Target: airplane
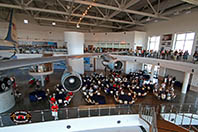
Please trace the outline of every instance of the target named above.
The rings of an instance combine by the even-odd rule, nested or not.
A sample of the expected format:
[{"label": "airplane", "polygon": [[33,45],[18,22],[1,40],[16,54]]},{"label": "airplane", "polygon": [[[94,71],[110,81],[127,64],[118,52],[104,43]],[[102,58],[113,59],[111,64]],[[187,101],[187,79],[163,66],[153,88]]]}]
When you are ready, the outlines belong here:
[{"label": "airplane", "polygon": [[14,58],[17,51],[18,44],[17,41],[16,23],[14,18],[13,17],[13,10],[12,8],[10,15],[8,30],[7,35],[5,39],[1,39],[0,42],[0,60],[6,60]]},{"label": "airplane", "polygon": [[[107,68],[113,71],[121,71],[123,66],[122,62],[121,61],[116,59],[117,58],[113,58],[110,54],[116,53],[118,52],[113,52],[111,53],[89,53],[74,55],[56,56],[45,57],[41,57],[25,59],[6,60],[4,60],[0,61],[0,71],[5,70],[24,67],[29,66],[42,64],[47,63],[52,63],[56,62],[65,61],[66,63],[67,68],[64,72],[61,78],[61,83],[64,88],[67,92],[75,92],[79,91],[82,85],[82,80],[80,74],[74,72],[68,62],[68,59],[77,59],[87,57],[99,56],[103,59],[102,64]],[[4,82],[1,82],[0,84],[0,88],[2,89],[5,88],[1,86],[5,85]]]},{"label": "airplane", "polygon": [[[64,72],[61,79],[61,82],[66,91],[75,92],[79,90],[81,88],[82,82],[81,76],[77,73],[74,73],[71,66],[69,66],[68,61],[68,59],[73,58],[71,59],[97,56],[101,56],[102,60],[103,58],[102,64],[107,68],[113,71],[119,71],[121,70],[123,65],[122,62],[111,56],[109,55],[113,53],[117,53],[119,52],[105,53],[89,53],[77,55],[65,55],[45,57],[38,57],[19,59],[11,59],[15,57],[18,45],[17,40],[16,26],[15,21],[13,18],[13,9],[12,9],[10,14],[10,18],[8,32],[6,37],[4,40],[0,40],[0,71],[5,70],[17,68],[22,68],[28,66],[37,65],[47,63],[51,63],[63,61],[66,61],[67,68]],[[6,82],[0,81],[0,89],[5,89]]]}]

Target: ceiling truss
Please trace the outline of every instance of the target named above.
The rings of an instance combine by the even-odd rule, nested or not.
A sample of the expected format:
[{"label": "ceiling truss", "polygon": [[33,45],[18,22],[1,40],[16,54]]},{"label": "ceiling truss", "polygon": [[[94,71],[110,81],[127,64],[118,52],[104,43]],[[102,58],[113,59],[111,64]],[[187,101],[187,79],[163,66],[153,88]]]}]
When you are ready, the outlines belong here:
[{"label": "ceiling truss", "polygon": [[[172,9],[175,6],[179,5],[183,6],[181,7],[189,9],[190,6],[196,7],[198,4],[197,0],[173,0],[157,0],[107,0],[109,1],[103,0],[96,0],[96,2],[89,0],[53,0],[49,1],[43,0],[10,0],[6,1],[4,0],[0,0],[0,8],[13,8],[22,11],[33,18],[37,22],[48,22],[67,23],[71,24],[75,27],[80,17],[86,18],[79,24],[83,25],[88,28],[93,27],[98,27],[107,28],[113,30],[128,30],[127,27],[138,26],[144,26],[147,22],[147,18],[150,18],[152,20],[164,20],[166,21],[171,19],[168,14],[176,12],[178,7]],[[82,13],[89,5],[93,6],[89,12],[84,17]],[[182,2],[186,4],[185,5],[181,5]],[[44,6],[39,6],[42,4]],[[170,8],[171,10],[166,10]]]}]

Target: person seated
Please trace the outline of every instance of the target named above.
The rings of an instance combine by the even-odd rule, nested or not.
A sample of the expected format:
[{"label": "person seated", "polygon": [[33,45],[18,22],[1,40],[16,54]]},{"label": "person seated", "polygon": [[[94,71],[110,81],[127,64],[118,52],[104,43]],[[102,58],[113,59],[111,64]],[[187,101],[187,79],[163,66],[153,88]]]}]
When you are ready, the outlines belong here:
[{"label": "person seated", "polygon": [[123,104],[123,101],[122,100],[118,100],[119,102],[119,104]]},{"label": "person seated", "polygon": [[164,93],[161,94],[161,99],[164,100],[166,99],[166,94]]},{"label": "person seated", "polygon": [[71,97],[70,96],[66,96],[64,102],[64,106],[67,106],[69,103],[71,99]]},{"label": "person seated", "polygon": [[46,92],[46,97],[50,95],[50,91],[47,87],[45,94]]},{"label": "person seated", "polygon": [[36,80],[35,78],[31,78],[28,82],[29,85],[31,85],[35,84]]},{"label": "person seated", "polygon": [[54,92],[53,95],[50,99],[50,103],[53,104],[56,102],[56,97],[55,99],[56,94]]},{"label": "person seated", "polygon": [[14,96],[17,98],[20,98],[22,95],[23,94],[16,89],[14,92]]},{"label": "person seated", "polygon": [[128,104],[128,100],[127,102],[125,99],[124,104]]},{"label": "person seated", "polygon": [[73,92],[69,92],[68,95],[71,97],[73,97]]}]

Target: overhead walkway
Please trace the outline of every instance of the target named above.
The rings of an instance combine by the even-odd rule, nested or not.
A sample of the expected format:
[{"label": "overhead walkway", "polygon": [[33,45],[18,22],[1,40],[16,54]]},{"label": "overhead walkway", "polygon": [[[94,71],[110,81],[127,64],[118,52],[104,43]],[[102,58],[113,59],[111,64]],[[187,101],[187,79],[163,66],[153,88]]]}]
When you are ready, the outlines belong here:
[{"label": "overhead walkway", "polygon": [[186,72],[194,74],[197,74],[198,72],[198,65],[196,64],[191,63],[187,62],[177,61],[170,60],[160,59],[145,57],[130,56],[126,55],[114,55],[112,56],[118,59],[118,60],[134,62],[135,63],[144,63],[149,64],[156,65],[166,68],[173,69],[179,71]]}]

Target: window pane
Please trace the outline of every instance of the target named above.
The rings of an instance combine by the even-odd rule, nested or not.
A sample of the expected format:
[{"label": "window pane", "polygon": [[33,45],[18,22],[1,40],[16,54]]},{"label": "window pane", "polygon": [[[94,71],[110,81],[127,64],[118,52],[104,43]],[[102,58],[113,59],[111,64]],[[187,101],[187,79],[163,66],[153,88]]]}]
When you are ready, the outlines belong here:
[{"label": "window pane", "polygon": [[185,40],[185,34],[178,34],[177,36],[177,40]]},{"label": "window pane", "polygon": [[150,50],[154,50],[155,44],[156,43],[152,42],[150,44]]},{"label": "window pane", "polygon": [[158,50],[159,49],[160,37],[161,36],[155,36],[153,37],[149,37],[148,45],[148,49],[151,50]]},{"label": "window pane", "polygon": [[156,39],[156,37],[151,37],[151,41],[155,41]]},{"label": "window pane", "polygon": [[187,33],[186,41],[187,40],[194,40],[195,34],[196,33]]},{"label": "window pane", "polygon": [[184,42],[185,41],[177,41],[176,43],[175,50],[183,50]]},{"label": "window pane", "polygon": [[189,54],[191,54],[193,43],[193,41],[187,41],[185,42],[184,51],[188,50]]}]

